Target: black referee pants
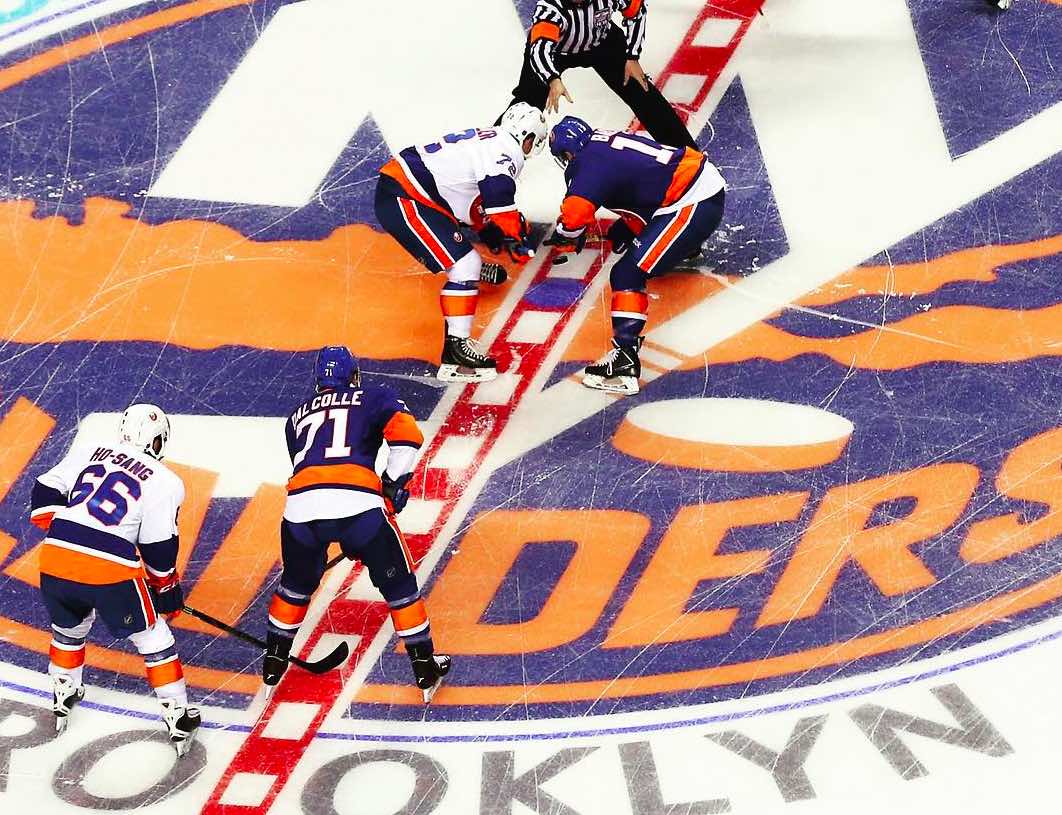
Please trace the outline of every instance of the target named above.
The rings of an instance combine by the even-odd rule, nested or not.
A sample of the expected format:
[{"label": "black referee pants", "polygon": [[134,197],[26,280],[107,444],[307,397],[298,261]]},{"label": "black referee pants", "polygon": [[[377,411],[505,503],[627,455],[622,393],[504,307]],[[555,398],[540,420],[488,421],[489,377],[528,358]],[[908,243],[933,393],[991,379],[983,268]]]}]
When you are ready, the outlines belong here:
[{"label": "black referee pants", "polygon": [[[656,141],[673,146],[688,146],[697,149],[696,144],[672,106],[650,81],[648,92],[633,78],[624,85],[624,71],[627,58],[625,38],[621,29],[613,23],[607,36],[597,47],[580,54],[555,54],[556,68],[561,72],[574,67],[593,68],[605,83],[627,104],[643,126]],[[530,44],[525,50],[521,74],[510,105],[521,101],[543,110],[548,94],[548,87],[536,74],[530,64]]]}]

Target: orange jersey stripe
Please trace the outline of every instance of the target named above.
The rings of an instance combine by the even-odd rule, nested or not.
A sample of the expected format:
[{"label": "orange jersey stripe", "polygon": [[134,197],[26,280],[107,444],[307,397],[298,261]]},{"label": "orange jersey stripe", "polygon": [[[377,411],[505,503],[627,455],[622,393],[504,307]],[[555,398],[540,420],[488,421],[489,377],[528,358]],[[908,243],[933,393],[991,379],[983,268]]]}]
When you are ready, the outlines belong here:
[{"label": "orange jersey stripe", "polygon": [[[423,443],[424,437],[413,416],[403,412],[396,412],[384,427],[382,436],[389,442],[403,442],[420,447]],[[467,300],[476,298],[463,298]]]},{"label": "orange jersey stripe", "polygon": [[426,623],[428,619],[425,604],[421,598],[405,608],[391,610],[390,615],[397,632],[409,631],[417,628]]},{"label": "orange jersey stripe", "polygon": [[[555,42],[559,40],[560,36],[560,29],[557,24],[544,21],[540,21],[530,28],[529,41],[532,43],[540,39],[547,39]],[[641,0],[634,0],[640,4]]]},{"label": "orange jersey stripe", "polygon": [[147,666],[146,671],[148,682],[154,688],[158,688],[178,681],[184,678],[181,662],[178,658],[171,661],[155,666]]},{"label": "orange jersey stripe", "polygon": [[561,222],[565,229],[571,232],[586,226],[593,222],[597,207],[594,203],[583,197],[571,195],[564,198],[561,205]]},{"label": "orange jersey stripe", "polygon": [[395,158],[391,158],[380,170],[380,174],[389,176],[398,182],[409,197],[442,213],[452,220],[454,220],[453,216],[438,204],[420,193],[412,182],[407,177],[402,167]]},{"label": "orange jersey stripe", "polygon": [[39,563],[40,572],[65,579],[92,585],[106,585],[138,578],[144,575],[143,567],[130,567],[98,557],[49,544],[46,540],[40,548]]},{"label": "orange jersey stripe", "polygon": [[680,209],[675,219],[655,243],[652,249],[642,260],[639,265],[642,270],[648,272],[667,250],[678,235],[684,229],[691,219],[693,211],[693,205]]},{"label": "orange jersey stripe", "polygon": [[689,188],[706,160],[704,154],[691,148],[687,147],[683,156],[675,170],[672,179],[661,206],[669,206],[680,199]]},{"label": "orange jersey stripe", "polygon": [[648,307],[648,297],[646,293],[642,292],[620,291],[613,293],[611,300],[611,311],[616,311],[646,314]]},{"label": "orange jersey stripe", "polygon": [[268,615],[278,621],[287,625],[300,625],[304,620],[307,614],[308,606],[300,606],[290,603],[278,595],[274,595],[269,606]]},{"label": "orange jersey stripe", "polygon": [[622,16],[627,19],[630,19],[637,15],[641,8],[642,4],[642,0],[630,0],[628,7],[622,12]]},{"label": "orange jersey stripe", "polygon": [[134,584],[145,612],[146,621],[149,628],[155,625],[158,619],[148,587],[146,580],[142,578],[134,580]]},{"label": "orange jersey stripe", "polygon": [[49,647],[49,658],[51,662],[58,667],[70,670],[78,668],[84,664],[86,651],[84,646],[76,650],[66,650],[56,647],[54,644]]},{"label": "orange jersey stripe", "polygon": [[336,484],[360,487],[379,493],[381,489],[381,481],[374,471],[361,465],[353,464],[342,464],[340,465],[324,465],[307,467],[289,479],[287,486],[288,492],[308,487]]}]

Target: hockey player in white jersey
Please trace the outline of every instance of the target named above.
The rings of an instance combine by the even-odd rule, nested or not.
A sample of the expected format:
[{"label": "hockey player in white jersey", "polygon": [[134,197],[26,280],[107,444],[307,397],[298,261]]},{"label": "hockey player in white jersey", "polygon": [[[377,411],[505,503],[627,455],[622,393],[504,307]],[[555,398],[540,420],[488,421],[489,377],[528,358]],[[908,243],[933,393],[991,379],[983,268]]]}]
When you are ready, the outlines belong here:
[{"label": "hockey player in white jersey", "polygon": [[98,614],[115,638],[128,637],[145,660],[147,678],[161,702],[162,717],[178,755],[185,755],[201,722],[199,710],[189,707],[181,663],[165,617],[174,617],[183,607],[183,596],[176,568],[178,545],[177,515],[186,491],[180,478],[161,462],[171,432],[168,417],[158,406],[137,403],[125,410],[116,441],[74,446],[58,464],[37,478],[32,494],[30,520],[47,533],[40,550],[40,589],[51,619],[52,639],[48,672],[53,678],[53,708],[58,733],[64,730],[73,707],[85,696],[82,678],[87,636]]},{"label": "hockey player in white jersey", "polygon": [[472,228],[494,254],[505,249],[514,261],[525,264],[534,254],[526,247],[527,223],[515,205],[516,181],[528,156],[543,144],[547,130],[542,112],[522,102],[507,110],[496,129],[471,129],[447,135],[434,143],[402,150],[380,170],[374,207],[379,222],[415,259],[433,273],[445,272],[447,279],[439,298],[445,325],[445,338],[438,378],[445,381],[463,382],[492,380],[497,374],[495,360],[482,353],[470,339],[480,279],[497,282],[500,267],[490,264],[490,273],[461,230],[464,225]]}]

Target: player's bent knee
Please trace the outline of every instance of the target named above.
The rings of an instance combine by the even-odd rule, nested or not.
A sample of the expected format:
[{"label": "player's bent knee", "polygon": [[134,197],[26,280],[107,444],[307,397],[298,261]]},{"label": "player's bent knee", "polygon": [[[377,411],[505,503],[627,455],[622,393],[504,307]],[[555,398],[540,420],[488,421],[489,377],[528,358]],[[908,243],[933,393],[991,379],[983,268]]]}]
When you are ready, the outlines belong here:
[{"label": "player's bent knee", "polygon": [[478,252],[474,250],[461,257],[452,267],[445,271],[447,278],[450,282],[459,283],[479,282],[482,260]]},{"label": "player's bent knee", "polygon": [[384,599],[390,604],[418,597],[419,589],[415,574],[407,573],[399,577],[386,578],[382,583],[376,583],[377,587]]},{"label": "player's bent knee", "polygon": [[644,291],[646,284],[647,275],[637,264],[636,253],[628,251],[612,269],[609,280],[611,289],[615,291]]},{"label": "player's bent knee", "polygon": [[153,654],[175,646],[175,640],[171,631],[165,620],[160,617],[154,625],[143,631],[132,634],[128,637],[140,654]]}]

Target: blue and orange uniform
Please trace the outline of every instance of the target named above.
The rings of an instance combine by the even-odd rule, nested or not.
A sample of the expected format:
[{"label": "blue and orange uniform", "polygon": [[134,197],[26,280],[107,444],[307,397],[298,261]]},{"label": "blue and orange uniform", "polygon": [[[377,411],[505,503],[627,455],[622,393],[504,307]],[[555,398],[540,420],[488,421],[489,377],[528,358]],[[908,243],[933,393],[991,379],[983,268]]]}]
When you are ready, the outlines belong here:
[{"label": "blue and orange uniform", "polygon": [[[413,560],[395,518],[409,496],[405,489],[424,437],[406,404],[389,387],[361,383],[356,363],[345,347],[323,348],[316,363],[316,392],[292,411],[285,424],[286,443],[293,470],[287,485],[288,496],[280,529],[283,571],[268,610],[268,653],[262,672],[267,685],[276,684],[283,673],[292,642],[307,613],[308,605],[324,574],[329,543],[336,541],[347,557],[360,560],[388,604],[394,625],[410,653],[433,650],[429,622],[414,571]],[[376,472],[377,456],[386,443],[387,455],[382,474]]]},{"label": "blue and orange uniform", "polygon": [[567,188],[553,242],[579,244],[588,226],[594,222],[597,209],[603,206],[622,217],[609,232],[614,251],[626,252],[610,273],[612,326],[615,340],[633,346],[647,319],[646,280],[667,270],[696,250],[718,226],[722,217],[725,181],[703,153],[690,147],[669,147],[646,137],[627,133],[592,130],[584,121],[567,116],[554,129],[550,143],[555,156],[564,163]]}]

